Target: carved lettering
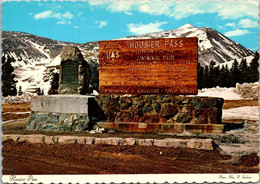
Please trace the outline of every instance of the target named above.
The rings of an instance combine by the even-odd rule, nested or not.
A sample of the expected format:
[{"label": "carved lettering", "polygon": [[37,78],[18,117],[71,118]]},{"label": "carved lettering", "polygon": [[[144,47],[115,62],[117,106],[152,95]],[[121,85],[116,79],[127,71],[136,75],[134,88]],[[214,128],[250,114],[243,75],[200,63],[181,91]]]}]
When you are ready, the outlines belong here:
[{"label": "carved lettering", "polygon": [[197,94],[197,38],[169,38],[167,39],[153,39],[131,40],[126,40],[104,41],[99,42],[100,54],[100,70],[100,93],[106,94],[157,94],[161,93],[166,94]]}]

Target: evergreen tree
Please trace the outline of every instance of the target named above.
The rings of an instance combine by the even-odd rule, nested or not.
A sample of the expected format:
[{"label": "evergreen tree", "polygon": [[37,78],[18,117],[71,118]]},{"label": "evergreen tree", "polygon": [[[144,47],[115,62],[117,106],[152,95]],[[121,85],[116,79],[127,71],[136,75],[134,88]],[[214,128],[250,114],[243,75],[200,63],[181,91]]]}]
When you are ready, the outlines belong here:
[{"label": "evergreen tree", "polygon": [[224,87],[226,85],[225,72],[225,67],[223,64],[220,70],[219,79],[219,83],[217,84],[221,87]]},{"label": "evergreen tree", "polygon": [[210,88],[215,87],[215,77],[214,75],[215,71],[214,73],[215,68],[214,70],[215,62],[213,61],[211,61],[209,66],[209,70],[208,79],[207,86]]},{"label": "evergreen tree", "polygon": [[214,71],[213,75],[214,77],[213,81],[214,79],[214,86],[212,87],[220,86],[220,68],[218,64],[216,67],[214,67],[213,73]]},{"label": "evergreen tree", "polygon": [[203,88],[209,88],[210,84],[209,86],[209,67],[207,66],[204,67],[203,82]]},{"label": "evergreen tree", "polygon": [[233,83],[232,85],[232,77],[231,70],[229,70],[227,63],[225,66],[224,78],[225,76],[225,85],[222,87],[232,87]]},{"label": "evergreen tree", "polygon": [[241,81],[240,77],[241,78],[238,66],[238,60],[237,62],[236,58],[232,64],[231,71],[231,86],[229,87],[235,87],[237,82]]},{"label": "evergreen tree", "polygon": [[11,64],[13,61],[14,63],[14,59],[10,57],[7,57],[7,58],[3,56],[2,59],[2,95],[5,96],[9,96],[7,95],[13,96],[17,95],[17,91],[16,86],[17,81],[15,79],[14,69]]},{"label": "evergreen tree", "polygon": [[204,71],[204,67],[199,64],[201,63],[198,63],[198,76],[197,80],[198,84],[198,89],[202,89],[204,84],[203,83],[203,71],[204,73],[203,69]]},{"label": "evergreen tree", "polygon": [[247,62],[245,58],[242,58],[241,63],[239,65],[239,71],[241,78],[240,76],[240,81],[237,81],[241,84],[249,81],[248,77],[249,75],[249,67],[247,66]]},{"label": "evergreen tree", "polygon": [[253,58],[251,64],[250,62],[250,66],[249,71],[250,71],[249,80],[248,82],[257,82],[259,79],[259,73],[258,69],[259,65],[258,61],[259,59],[259,54],[257,51],[255,54],[255,57]]}]

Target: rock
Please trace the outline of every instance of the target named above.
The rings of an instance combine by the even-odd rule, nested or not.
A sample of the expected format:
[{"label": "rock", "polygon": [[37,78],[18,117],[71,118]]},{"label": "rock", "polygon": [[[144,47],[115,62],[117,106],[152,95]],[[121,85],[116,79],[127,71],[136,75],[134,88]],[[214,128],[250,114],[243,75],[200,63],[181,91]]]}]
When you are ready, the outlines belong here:
[{"label": "rock", "polygon": [[153,146],[153,144],[154,140],[152,139],[138,139],[137,141],[137,145],[144,146]]},{"label": "rock", "polygon": [[73,124],[72,125],[72,130],[75,131],[83,131],[87,129],[88,127],[88,121],[80,120],[75,120]]},{"label": "rock", "polygon": [[63,144],[73,144],[77,142],[77,137],[69,136],[57,136],[57,140],[58,142],[56,143]]},{"label": "rock", "polygon": [[236,87],[236,89],[234,91],[241,95],[244,98],[249,98],[258,99],[259,95],[259,83],[257,82],[255,83],[250,83],[238,84],[237,82]]},{"label": "rock", "polygon": [[168,142],[170,141],[164,140],[154,140],[154,146],[163,147],[168,147]]},{"label": "rock", "polygon": [[46,122],[48,118],[48,114],[46,113],[37,113],[35,116],[36,121],[37,123],[40,122]]},{"label": "rock", "polygon": [[163,140],[169,141],[168,142],[168,147],[186,147],[186,140],[184,139],[177,139],[171,138],[167,138]]},{"label": "rock", "polygon": [[213,146],[212,141],[211,139],[191,139],[187,141],[187,147],[189,148],[202,149],[209,150],[213,150]]},{"label": "rock", "polygon": [[61,123],[59,126],[59,131],[72,131],[72,125],[70,124],[65,123]]},{"label": "rock", "polygon": [[147,105],[143,108],[142,112],[143,110],[143,113],[151,112],[153,109],[151,105]]},{"label": "rock", "polygon": [[86,142],[84,137],[76,137],[76,143],[81,144],[85,144]]},{"label": "rock", "polygon": [[129,122],[133,121],[133,117],[134,117],[133,113],[129,111],[122,111],[118,113],[116,118],[115,121],[116,122]]},{"label": "rock", "polygon": [[132,106],[132,99],[128,97],[124,96],[123,95],[120,99],[120,108],[123,109],[127,109]]},{"label": "rock", "polygon": [[61,52],[61,59],[59,81],[59,86],[58,93],[63,94],[80,94],[85,95],[86,93],[90,93],[89,88],[91,73],[91,69],[87,62],[84,59],[79,49],[75,46],[69,45],[65,45],[67,46],[64,46]]},{"label": "rock", "polygon": [[112,145],[121,145],[123,140],[122,138],[116,138],[110,137],[112,138],[95,138],[95,144],[99,144]]},{"label": "rock", "polygon": [[58,138],[57,137],[49,136],[44,136],[43,139],[43,143],[48,144],[54,144],[58,143]]},{"label": "rock", "polygon": [[107,119],[107,121],[114,122],[116,118],[117,114],[117,112],[120,112],[120,109],[117,107],[112,107],[114,106],[111,107],[106,110],[105,111],[104,113]]},{"label": "rock", "polygon": [[22,142],[37,143],[43,143],[43,141],[44,135],[32,134],[34,135],[21,135],[18,141],[18,142]]},{"label": "rock", "polygon": [[27,131],[28,130],[32,130],[36,128],[37,124],[35,120],[29,120],[28,124],[26,126]]},{"label": "rock", "polygon": [[179,105],[181,106],[177,106],[178,112],[183,113],[191,113],[193,111],[194,107],[193,105]]},{"label": "rock", "polygon": [[189,123],[192,119],[191,115],[186,113],[178,113],[178,115],[177,113],[175,117],[174,115],[174,120],[179,123]]},{"label": "rock", "polygon": [[88,145],[94,144],[95,140],[95,138],[91,137],[86,137],[84,138],[85,144],[90,144]]},{"label": "rock", "polygon": [[50,114],[48,118],[47,122],[54,123],[59,123],[58,117],[57,113],[52,113],[54,114]]},{"label": "rock", "polygon": [[158,113],[161,109],[161,104],[159,103],[155,103],[154,106],[154,110]]},{"label": "rock", "polygon": [[125,138],[124,140],[123,138],[122,145],[135,145],[136,143],[136,139],[132,138]]},{"label": "rock", "polygon": [[177,107],[175,105],[167,103],[163,104],[162,105],[161,109],[161,113],[162,117],[164,117],[168,119],[176,115],[178,111],[177,112]]},{"label": "rock", "polygon": [[44,123],[42,127],[43,130],[47,130],[56,131],[58,130],[58,126],[54,124]]},{"label": "rock", "polygon": [[16,142],[17,142],[20,137],[20,135],[10,134],[12,135],[2,135],[2,141],[7,140],[12,140]]}]

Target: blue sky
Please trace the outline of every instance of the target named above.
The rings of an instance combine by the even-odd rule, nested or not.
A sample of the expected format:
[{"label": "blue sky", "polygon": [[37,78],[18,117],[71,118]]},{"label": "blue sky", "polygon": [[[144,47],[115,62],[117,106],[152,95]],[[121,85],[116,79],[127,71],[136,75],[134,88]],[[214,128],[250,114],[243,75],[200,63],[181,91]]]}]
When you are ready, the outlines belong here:
[{"label": "blue sky", "polygon": [[57,40],[79,43],[83,43],[91,41],[106,40],[146,33],[175,29],[187,23],[189,23],[197,27],[209,27],[215,29],[233,40],[254,51],[258,50],[258,34],[259,30],[258,23],[258,1],[200,1],[144,0],[139,1],[129,0],[118,0],[114,1],[104,0],[91,0],[89,1],[32,1],[28,2],[24,1],[18,2],[17,1],[5,2],[2,5],[2,30],[7,31],[20,31]]}]

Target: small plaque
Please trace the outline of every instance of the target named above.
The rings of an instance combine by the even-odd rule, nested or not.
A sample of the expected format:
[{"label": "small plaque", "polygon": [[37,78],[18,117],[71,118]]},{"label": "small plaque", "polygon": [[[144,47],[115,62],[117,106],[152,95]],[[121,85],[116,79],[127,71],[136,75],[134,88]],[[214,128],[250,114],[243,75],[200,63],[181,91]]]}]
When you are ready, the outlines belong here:
[{"label": "small plaque", "polygon": [[78,67],[76,62],[67,61],[62,63],[62,83],[65,84],[77,84],[78,80]]},{"label": "small plaque", "polygon": [[198,91],[197,88],[197,62],[198,58],[197,51],[197,38],[178,38],[156,39],[126,40],[104,41],[99,41],[99,62],[100,66],[99,70],[100,74],[100,87],[99,92],[102,94],[161,94],[190,95],[196,95]]}]

